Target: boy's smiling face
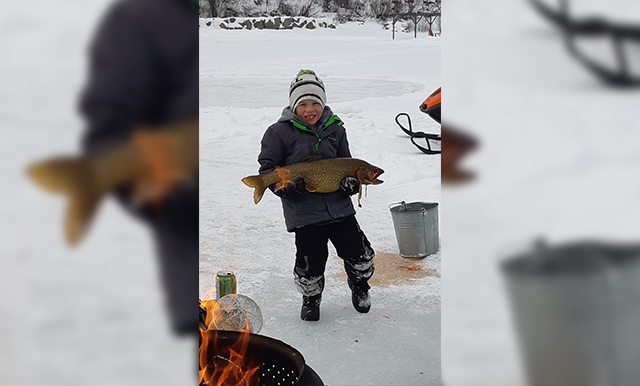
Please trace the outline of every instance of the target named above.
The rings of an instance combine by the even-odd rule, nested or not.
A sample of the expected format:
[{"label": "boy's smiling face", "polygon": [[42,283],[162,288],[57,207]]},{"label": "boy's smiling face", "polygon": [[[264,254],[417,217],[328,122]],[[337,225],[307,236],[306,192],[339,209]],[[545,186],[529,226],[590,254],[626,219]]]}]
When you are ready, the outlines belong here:
[{"label": "boy's smiling face", "polygon": [[306,122],[312,125],[316,124],[320,118],[322,114],[323,108],[321,104],[315,100],[307,99],[300,102],[296,108],[295,113],[300,117]]}]

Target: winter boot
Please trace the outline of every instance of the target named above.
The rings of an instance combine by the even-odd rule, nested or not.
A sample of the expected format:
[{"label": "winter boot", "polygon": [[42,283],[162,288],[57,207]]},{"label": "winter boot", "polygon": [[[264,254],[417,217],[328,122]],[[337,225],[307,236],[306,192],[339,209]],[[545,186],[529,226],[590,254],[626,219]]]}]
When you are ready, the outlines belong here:
[{"label": "winter boot", "polygon": [[352,303],[357,312],[364,313],[368,313],[371,307],[371,301],[366,283],[364,286],[360,285],[353,285],[350,280],[348,283],[351,289],[352,293]]},{"label": "winter boot", "polygon": [[301,319],[304,321],[318,321],[320,316],[320,312],[321,294],[311,296],[303,296],[303,302],[301,312]]}]

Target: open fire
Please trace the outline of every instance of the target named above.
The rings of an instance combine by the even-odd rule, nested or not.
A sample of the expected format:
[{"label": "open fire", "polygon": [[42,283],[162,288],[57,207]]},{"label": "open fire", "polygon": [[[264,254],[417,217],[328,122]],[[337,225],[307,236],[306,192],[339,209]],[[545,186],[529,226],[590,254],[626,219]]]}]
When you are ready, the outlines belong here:
[{"label": "open fire", "polygon": [[299,384],[310,385],[323,385],[322,381],[312,369],[306,366],[303,355],[294,348],[279,340],[257,334],[262,325],[261,315],[258,324],[252,313],[242,313],[242,319],[237,318],[238,314],[233,307],[242,307],[252,303],[257,307],[252,300],[248,303],[236,302],[237,298],[244,295],[229,294],[217,301],[213,300],[200,301],[200,308],[199,386],[294,386]]},{"label": "open fire", "polygon": [[219,333],[215,328],[213,317],[213,311],[216,301],[212,300],[200,301],[200,336],[199,359],[199,386],[250,386],[259,384],[259,375],[260,363],[254,363],[247,354],[250,336],[250,328],[248,322],[240,332],[240,338],[230,345],[226,344],[218,337]]}]

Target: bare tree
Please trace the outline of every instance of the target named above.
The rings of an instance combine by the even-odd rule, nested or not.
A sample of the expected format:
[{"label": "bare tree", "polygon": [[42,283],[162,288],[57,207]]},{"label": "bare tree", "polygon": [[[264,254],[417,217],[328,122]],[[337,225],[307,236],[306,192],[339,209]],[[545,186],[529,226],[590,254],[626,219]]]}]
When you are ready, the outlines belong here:
[{"label": "bare tree", "polygon": [[206,18],[212,17],[211,16],[211,10],[210,3],[206,0],[200,0],[199,3],[199,17]]}]

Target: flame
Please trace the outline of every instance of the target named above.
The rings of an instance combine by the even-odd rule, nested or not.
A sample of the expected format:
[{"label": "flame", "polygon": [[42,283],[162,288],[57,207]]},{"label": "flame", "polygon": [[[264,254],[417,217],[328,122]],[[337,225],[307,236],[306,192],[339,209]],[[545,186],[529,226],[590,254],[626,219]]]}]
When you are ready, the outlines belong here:
[{"label": "flame", "polygon": [[290,170],[282,168],[276,168],[275,170],[277,174],[279,179],[277,183],[275,185],[275,190],[279,190],[283,189],[292,182],[293,182],[291,175]]},{"label": "flame", "polygon": [[205,300],[201,305],[207,311],[206,322],[206,329],[200,329],[200,335],[201,341],[199,351],[199,385],[214,386],[251,386],[259,383],[258,372],[260,365],[253,363],[246,355],[250,337],[250,327],[247,320],[245,326],[240,332],[240,338],[229,348],[218,345],[217,334],[212,318],[215,300]]}]

